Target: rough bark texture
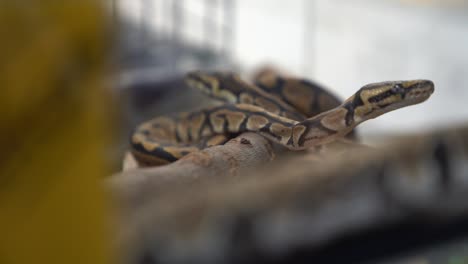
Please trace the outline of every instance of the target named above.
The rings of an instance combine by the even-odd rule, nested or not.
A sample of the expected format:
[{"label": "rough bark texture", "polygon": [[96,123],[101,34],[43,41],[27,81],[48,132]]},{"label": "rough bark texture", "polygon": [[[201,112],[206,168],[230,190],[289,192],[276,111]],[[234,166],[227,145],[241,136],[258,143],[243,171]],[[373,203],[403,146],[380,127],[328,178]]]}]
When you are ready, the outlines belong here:
[{"label": "rough bark texture", "polygon": [[185,186],[189,184],[196,184],[203,180],[215,178],[235,177],[247,170],[268,162],[272,160],[275,155],[272,149],[270,142],[260,135],[253,133],[244,133],[223,145],[211,147],[199,152],[192,153],[173,163],[168,165],[157,167],[128,169],[128,167],[134,167],[129,157],[126,157],[127,170],[115,175],[110,178],[109,183],[112,192],[116,197],[119,202],[119,206],[128,206],[132,208],[138,207],[148,201],[156,198],[166,190],[170,189],[171,193],[178,186]]}]

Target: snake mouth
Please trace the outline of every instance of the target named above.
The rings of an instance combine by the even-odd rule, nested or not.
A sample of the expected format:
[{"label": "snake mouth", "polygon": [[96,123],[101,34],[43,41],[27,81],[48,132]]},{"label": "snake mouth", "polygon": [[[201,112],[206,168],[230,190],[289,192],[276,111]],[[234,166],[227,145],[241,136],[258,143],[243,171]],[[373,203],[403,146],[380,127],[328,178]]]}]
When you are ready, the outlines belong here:
[{"label": "snake mouth", "polygon": [[413,103],[419,103],[424,101],[428,99],[434,91],[434,84],[432,81],[428,80],[418,80],[413,84],[408,87],[409,91],[405,93],[404,97],[405,101]]}]

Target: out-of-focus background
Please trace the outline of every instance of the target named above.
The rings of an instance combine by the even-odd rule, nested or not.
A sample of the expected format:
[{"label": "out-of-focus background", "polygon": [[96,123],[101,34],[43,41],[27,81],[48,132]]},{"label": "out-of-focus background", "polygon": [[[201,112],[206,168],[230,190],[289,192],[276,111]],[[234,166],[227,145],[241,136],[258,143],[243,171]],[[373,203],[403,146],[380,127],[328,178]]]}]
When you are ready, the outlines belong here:
[{"label": "out-of-focus background", "polygon": [[113,0],[112,4],[116,21],[125,33],[123,65],[118,84],[125,89],[138,87],[145,83],[157,84],[182,75],[186,70],[200,69],[227,69],[249,74],[267,65],[293,74],[318,81],[345,99],[366,83],[388,80],[423,78],[434,80],[437,92],[423,104],[387,114],[360,126],[360,133],[369,137],[413,131],[417,132],[455,124],[468,120],[468,110],[465,106],[468,95],[468,52],[468,2],[460,0],[355,0],[351,1],[329,0],[189,0]]},{"label": "out-of-focus background", "polygon": [[[107,176],[120,170],[123,154],[129,147],[128,138],[135,125],[162,113],[197,108],[210,99],[184,86],[183,75],[193,69],[238,71],[248,78],[261,69],[270,68],[317,81],[345,99],[366,83],[388,80],[426,78],[436,83],[436,92],[426,103],[386,114],[359,127],[363,139],[417,132],[468,122],[467,92],[468,75],[468,0],[287,0],[189,0],[19,1],[0,1],[0,53],[0,91],[0,176],[0,229],[3,238],[0,242],[0,263],[113,263],[118,257],[111,244],[115,240],[112,223],[118,222],[102,180]],[[441,261],[432,263],[466,263],[466,243],[445,243],[442,249],[429,250],[428,256]],[[415,261],[398,263],[430,263],[416,257]],[[455,257],[447,260],[448,252]]]}]

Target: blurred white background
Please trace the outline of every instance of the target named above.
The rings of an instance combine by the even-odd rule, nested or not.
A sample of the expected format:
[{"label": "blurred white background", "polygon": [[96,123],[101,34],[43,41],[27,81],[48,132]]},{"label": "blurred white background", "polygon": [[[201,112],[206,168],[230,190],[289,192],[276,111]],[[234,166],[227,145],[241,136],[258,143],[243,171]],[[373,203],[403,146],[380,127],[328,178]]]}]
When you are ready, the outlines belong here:
[{"label": "blurred white background", "polygon": [[[213,35],[214,42],[232,46],[232,57],[244,72],[250,72],[263,65],[268,64],[275,66],[282,70],[318,81],[345,98],[367,83],[389,80],[425,78],[435,81],[436,91],[426,103],[390,113],[362,125],[360,130],[361,134],[383,134],[410,131],[421,131],[468,121],[468,1],[389,0],[385,1],[365,0],[286,0],[234,0],[233,34],[232,43],[223,43],[223,36]],[[125,17],[138,21],[141,14],[142,2],[153,2],[154,9],[145,14],[155,14],[149,20],[156,30],[164,31],[167,26],[157,22],[169,14],[157,10],[158,0],[137,1],[133,0],[120,0],[117,8]],[[200,37],[197,23],[187,20],[183,32],[184,37],[192,41],[199,41]],[[192,0],[182,2],[194,14],[203,14],[202,0]],[[213,20],[223,23],[222,13],[213,13]]]}]

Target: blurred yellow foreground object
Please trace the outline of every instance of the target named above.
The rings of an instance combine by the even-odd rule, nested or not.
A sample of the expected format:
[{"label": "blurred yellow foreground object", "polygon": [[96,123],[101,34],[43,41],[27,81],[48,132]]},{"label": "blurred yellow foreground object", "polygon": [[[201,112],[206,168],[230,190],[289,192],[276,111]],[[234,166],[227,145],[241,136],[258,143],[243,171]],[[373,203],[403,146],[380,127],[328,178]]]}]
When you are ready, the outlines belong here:
[{"label": "blurred yellow foreground object", "polygon": [[105,127],[103,107],[107,107],[102,85],[105,31],[104,27],[103,10],[97,1],[24,1],[0,1],[0,170],[1,179],[0,186],[0,263],[111,263],[110,256],[107,201],[100,182],[107,171],[104,166]]}]

